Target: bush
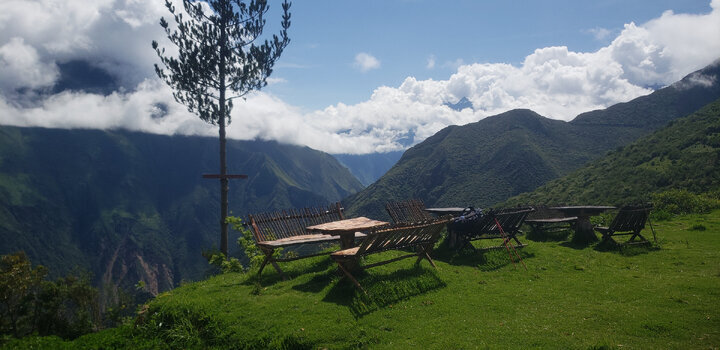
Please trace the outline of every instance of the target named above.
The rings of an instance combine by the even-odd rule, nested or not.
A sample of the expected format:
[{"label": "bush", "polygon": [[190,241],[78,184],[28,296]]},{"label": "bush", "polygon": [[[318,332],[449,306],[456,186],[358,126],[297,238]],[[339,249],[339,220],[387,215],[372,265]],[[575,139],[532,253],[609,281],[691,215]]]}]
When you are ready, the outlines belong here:
[{"label": "bush", "polygon": [[696,194],[683,190],[675,189],[659,193],[653,195],[653,200],[654,208],[657,213],[654,218],[658,219],[663,218],[668,219],[673,215],[678,215],[696,213],[706,213],[714,209],[720,208],[720,201],[716,197],[708,194]]},{"label": "bush", "polygon": [[90,278],[86,275],[77,276],[69,275],[54,282],[44,280],[48,270],[42,266],[32,267],[31,263],[23,251],[12,254],[4,255],[0,258],[0,315],[0,334],[9,334],[18,338],[34,333],[41,335],[57,335],[67,339],[71,339],[98,329],[99,320],[99,307],[96,289],[90,285]]}]

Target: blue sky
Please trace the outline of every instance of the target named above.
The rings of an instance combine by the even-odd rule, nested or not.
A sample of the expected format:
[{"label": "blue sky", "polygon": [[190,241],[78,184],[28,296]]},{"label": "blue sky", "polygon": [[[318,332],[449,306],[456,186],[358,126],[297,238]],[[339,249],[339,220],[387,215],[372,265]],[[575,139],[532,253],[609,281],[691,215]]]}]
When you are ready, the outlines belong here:
[{"label": "blue sky", "polygon": [[[227,136],[237,139],[262,139],[307,146],[327,152],[360,154],[404,150],[450,125],[462,125],[517,108],[529,108],[548,118],[570,120],[580,113],[609,106],[651,93],[654,89],[668,85],[720,58],[720,0],[490,1],[369,0],[365,1],[296,0],[292,7],[291,43],[279,60],[267,87],[236,103]],[[204,123],[173,100],[171,90],[154,75],[153,65],[159,61],[149,44],[154,39],[169,47],[158,21],[169,14],[162,0],[0,0],[0,124],[62,128],[128,129],[152,133],[217,136],[217,127]],[[122,86],[109,96],[82,90],[53,92],[60,75],[59,65],[74,60],[83,60],[115,77]],[[267,34],[278,31],[280,1],[270,1]],[[473,107],[456,111],[445,105],[466,97]],[[706,77],[697,77],[696,84],[720,84]]]},{"label": "blue sky", "polygon": [[[424,79],[447,79],[457,67],[457,62],[506,63],[518,65],[537,48],[566,45],[570,51],[591,52],[609,44],[628,22],[644,23],[669,10],[679,13],[706,13],[711,10],[707,0],[668,0],[648,1],[626,0],[590,1],[454,1],[409,0],[325,1],[295,1],[293,7],[292,42],[275,69],[274,77],[286,79],[286,83],[272,85],[267,90],[287,102],[309,110],[322,108],[340,102],[355,104],[368,99],[375,88],[382,85],[397,86],[408,76]],[[354,57],[361,52],[369,53],[380,61],[380,68],[362,72],[353,67]],[[430,58],[435,60],[434,68],[428,70],[427,65]],[[608,31],[604,37],[596,39],[596,33]]]}]

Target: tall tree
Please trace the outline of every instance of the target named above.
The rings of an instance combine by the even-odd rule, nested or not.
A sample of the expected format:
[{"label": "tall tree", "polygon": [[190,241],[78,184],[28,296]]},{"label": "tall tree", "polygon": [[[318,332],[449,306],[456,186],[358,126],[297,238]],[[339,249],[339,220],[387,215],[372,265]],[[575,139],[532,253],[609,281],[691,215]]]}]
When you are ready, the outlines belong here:
[{"label": "tall tree", "polygon": [[226,127],[231,121],[232,100],[246,95],[267,85],[266,79],[272,72],[272,67],[290,41],[286,31],[290,25],[290,4],[285,0],[282,4],[283,12],[280,33],[272,36],[271,40],[260,41],[266,21],[265,16],[269,8],[266,0],[205,0],[183,0],[183,7],[187,17],[175,8],[171,0],[166,0],[166,6],[176,22],[176,27],[172,29],[163,17],[160,22],[170,40],[177,48],[177,56],[166,55],[164,48],[160,48],[156,40],[151,43],[165,68],[155,65],[156,74],[172,88],[175,100],[185,105],[191,113],[197,114],[202,120],[219,127],[221,203],[221,251],[228,257],[228,227],[226,221],[228,213],[228,182],[226,158]]}]

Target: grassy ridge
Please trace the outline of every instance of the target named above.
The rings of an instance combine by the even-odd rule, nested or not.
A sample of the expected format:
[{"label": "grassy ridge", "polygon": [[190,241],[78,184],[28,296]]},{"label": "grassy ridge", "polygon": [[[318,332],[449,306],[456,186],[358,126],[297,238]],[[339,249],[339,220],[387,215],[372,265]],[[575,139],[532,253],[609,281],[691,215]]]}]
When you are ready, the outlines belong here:
[{"label": "grassy ridge", "polygon": [[581,204],[588,203],[620,205],[624,204],[650,201],[652,193],[675,189],[681,189],[696,193],[700,193],[720,189],[720,99],[691,115],[672,122],[666,127],[625,147],[619,148],[600,159],[564,177],[550,182],[531,192],[522,194],[508,200],[507,206],[523,203],[568,203]]},{"label": "grassy ridge", "polygon": [[284,265],[294,279],[281,281],[274,272],[266,272],[261,285],[244,274],[228,274],[186,285],[157,297],[133,324],[83,337],[70,344],[55,338],[31,339],[6,344],[6,348],[43,344],[49,347],[111,347],[228,348],[362,348],[385,349],[408,348],[529,348],[712,348],[720,343],[720,210],[709,214],[683,216],[677,220],[655,223],[661,248],[633,247],[611,252],[590,248],[577,250],[563,241],[533,242],[521,251],[529,271],[512,265],[503,250],[455,255],[441,246],[435,253],[438,269],[434,270],[425,263],[416,269],[410,259],[369,270],[360,280],[370,293],[369,297],[362,296],[348,281],[339,279],[329,259],[321,257]]}]

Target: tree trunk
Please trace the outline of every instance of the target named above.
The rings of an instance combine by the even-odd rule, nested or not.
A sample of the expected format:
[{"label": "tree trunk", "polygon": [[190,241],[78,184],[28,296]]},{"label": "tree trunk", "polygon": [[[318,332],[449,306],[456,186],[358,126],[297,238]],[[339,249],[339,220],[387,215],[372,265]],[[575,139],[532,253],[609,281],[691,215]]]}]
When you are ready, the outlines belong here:
[{"label": "tree trunk", "polygon": [[[219,78],[220,87],[219,90],[219,135],[220,157],[221,217],[220,226],[221,224],[221,233],[220,250],[225,255],[226,259],[229,258],[228,253],[228,227],[226,220],[228,213],[228,196],[229,188],[227,175],[226,152],[226,133],[225,129],[226,99],[226,86],[225,79],[226,71],[225,67],[228,48],[226,29],[224,25],[221,26],[220,51]],[[227,18],[227,13],[222,13],[223,21]]]}]

